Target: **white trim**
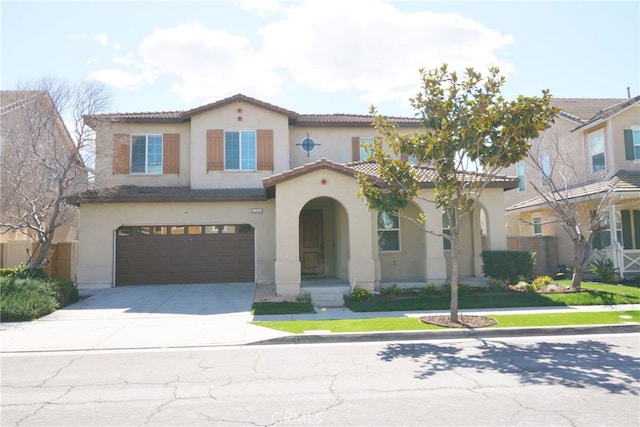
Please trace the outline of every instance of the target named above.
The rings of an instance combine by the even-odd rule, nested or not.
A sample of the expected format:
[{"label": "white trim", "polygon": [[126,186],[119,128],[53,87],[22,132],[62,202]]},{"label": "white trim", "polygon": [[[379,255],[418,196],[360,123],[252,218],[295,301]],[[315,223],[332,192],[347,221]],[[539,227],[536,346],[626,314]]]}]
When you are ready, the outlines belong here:
[{"label": "white trim", "polygon": [[[257,166],[258,158],[258,153],[257,129],[223,129],[223,172],[254,172],[258,171]],[[239,169],[227,169],[226,164],[226,132],[238,132],[239,136]],[[255,137],[254,141],[255,143],[255,164],[253,169],[242,169],[242,142],[241,133],[243,132],[253,132]]]}]

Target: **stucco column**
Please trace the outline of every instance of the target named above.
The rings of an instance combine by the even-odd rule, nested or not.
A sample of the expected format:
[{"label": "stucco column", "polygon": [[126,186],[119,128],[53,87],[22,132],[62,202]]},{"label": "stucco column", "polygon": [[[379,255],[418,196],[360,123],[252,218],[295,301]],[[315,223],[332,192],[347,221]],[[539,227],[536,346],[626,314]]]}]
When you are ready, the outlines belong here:
[{"label": "stucco column", "polygon": [[296,296],[300,294],[301,272],[301,266],[299,258],[299,215],[300,209],[297,203],[291,198],[291,192],[281,191],[276,198],[276,213],[275,217],[276,247],[275,276],[276,291],[278,295],[287,296]]},{"label": "stucco column", "polygon": [[[437,237],[430,233],[426,233],[425,240],[425,282],[429,284],[444,284],[447,280],[447,274],[446,261],[444,253],[442,237]],[[419,204],[427,219],[427,226],[432,230],[440,230],[442,226],[442,211],[435,206],[435,203],[430,203],[420,200]]]},{"label": "stucco column", "polygon": [[506,225],[504,206],[504,193],[502,189],[485,189],[482,195],[482,203],[485,208],[486,218],[487,221],[489,250],[507,250]]},{"label": "stucco column", "polygon": [[351,211],[349,214],[349,251],[350,255],[348,264],[349,278],[352,288],[356,285],[372,292],[374,290],[376,278],[376,264],[373,257],[373,236],[377,237],[377,233],[372,233],[372,229],[373,213],[367,209],[363,202],[361,205],[354,203]]},{"label": "stucco column", "polygon": [[471,218],[472,219],[473,247],[474,277],[483,277],[483,272],[482,268],[483,264],[481,255],[482,251],[482,237],[480,219],[480,212],[482,207],[478,205],[472,213]]}]

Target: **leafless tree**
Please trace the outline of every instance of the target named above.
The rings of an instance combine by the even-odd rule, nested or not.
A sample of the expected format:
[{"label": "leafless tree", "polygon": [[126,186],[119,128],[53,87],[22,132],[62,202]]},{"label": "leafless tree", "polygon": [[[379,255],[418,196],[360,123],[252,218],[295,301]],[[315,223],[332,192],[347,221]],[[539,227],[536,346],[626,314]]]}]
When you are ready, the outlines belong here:
[{"label": "leafless tree", "polygon": [[57,230],[74,219],[77,208],[65,203],[65,197],[73,193],[87,188],[89,177],[94,174],[95,133],[83,122],[83,116],[100,112],[108,106],[110,97],[104,87],[94,82],[85,82],[73,84],[49,78],[45,78],[35,83],[25,85],[14,91],[3,91],[2,113],[0,175],[2,187],[0,210],[0,233],[17,232],[25,234],[36,243],[37,250],[29,254],[29,266],[34,269],[43,266]]},{"label": "leafless tree", "polygon": [[538,180],[529,180],[528,182],[540,197],[548,209],[550,215],[542,223],[559,223],[572,240],[574,249],[573,264],[572,289],[579,289],[584,274],[588,269],[593,253],[593,241],[600,232],[609,228],[609,209],[615,201],[616,180],[611,176],[597,182],[589,181],[587,174],[589,166],[583,156],[569,152],[566,148],[567,144],[558,132],[547,131],[532,148],[526,162],[537,174]]}]

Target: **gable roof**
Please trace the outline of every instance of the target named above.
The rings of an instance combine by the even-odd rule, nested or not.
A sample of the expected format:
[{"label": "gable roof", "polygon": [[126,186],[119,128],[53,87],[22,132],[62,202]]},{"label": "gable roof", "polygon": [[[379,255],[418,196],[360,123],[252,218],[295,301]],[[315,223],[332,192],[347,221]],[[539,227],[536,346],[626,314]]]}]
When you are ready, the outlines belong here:
[{"label": "gable roof", "polygon": [[48,95],[46,91],[34,90],[2,90],[0,93],[0,115],[3,115],[12,111],[32,101],[36,100],[40,97]]},{"label": "gable roof", "polygon": [[[273,197],[275,193],[275,186],[280,183],[290,180],[317,170],[329,170],[349,176],[354,177],[361,173],[365,174],[372,179],[382,183],[379,172],[379,168],[377,164],[373,162],[359,161],[343,164],[334,162],[324,158],[317,161],[263,179],[263,184],[267,192],[267,197]],[[435,171],[432,167],[419,165],[411,165],[417,174],[419,188],[435,188],[434,181],[436,176]],[[519,178],[505,175],[498,175],[493,178],[492,181],[487,184],[487,188],[502,188],[506,190],[518,187]],[[482,177],[482,174],[471,173],[476,177]],[[460,174],[460,178],[464,179],[464,174]]]},{"label": "gable roof", "polygon": [[[556,198],[552,193],[546,193],[556,200],[565,199],[571,200],[594,196],[611,191],[617,194],[638,194],[640,191],[640,171],[617,170],[611,178],[606,180],[576,185],[560,191]],[[512,205],[506,208],[505,211],[523,210],[545,205],[545,199],[541,196],[537,196],[532,198]]]},{"label": "gable roof", "polygon": [[608,118],[615,114],[640,101],[640,95],[632,98],[554,98],[551,103],[560,109],[559,116],[574,122],[581,127],[596,121]]},{"label": "gable roof", "polygon": [[[242,94],[237,94],[230,97],[208,104],[185,111],[168,111],[98,114],[85,117],[85,121],[91,126],[102,122],[115,123],[113,122],[132,123],[180,123],[190,121],[193,116],[231,104],[241,102],[247,103],[287,117],[290,125],[300,126],[361,127],[370,127],[373,120],[372,116],[368,115],[336,114],[300,114]],[[389,117],[390,120],[395,122],[402,127],[418,127],[421,122],[418,118]]]}]

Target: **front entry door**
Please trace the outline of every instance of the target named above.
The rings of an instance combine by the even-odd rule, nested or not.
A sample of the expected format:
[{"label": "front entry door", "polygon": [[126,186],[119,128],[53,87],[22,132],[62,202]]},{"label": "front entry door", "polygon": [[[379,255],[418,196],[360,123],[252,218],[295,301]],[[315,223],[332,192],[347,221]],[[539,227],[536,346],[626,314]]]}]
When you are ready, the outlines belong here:
[{"label": "front entry door", "polygon": [[300,241],[299,245],[300,249],[301,273],[309,275],[324,275],[324,255],[323,232],[323,212],[319,209],[310,209],[308,210],[303,210],[300,216],[300,222],[299,229]]}]

